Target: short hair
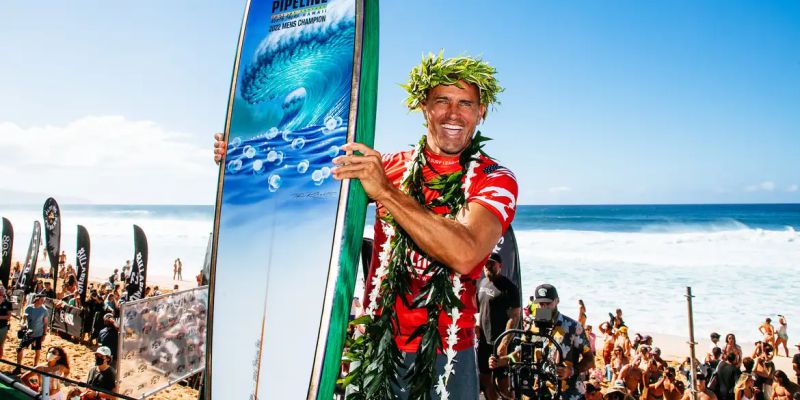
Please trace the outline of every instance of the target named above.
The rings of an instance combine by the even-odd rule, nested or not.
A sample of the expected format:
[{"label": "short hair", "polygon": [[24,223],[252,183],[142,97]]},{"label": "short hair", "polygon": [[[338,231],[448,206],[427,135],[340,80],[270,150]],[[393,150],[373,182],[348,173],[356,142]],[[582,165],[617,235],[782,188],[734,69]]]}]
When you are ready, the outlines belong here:
[{"label": "short hair", "polygon": [[737,356],[735,352],[729,352],[726,356],[726,360],[729,362],[735,362]]}]

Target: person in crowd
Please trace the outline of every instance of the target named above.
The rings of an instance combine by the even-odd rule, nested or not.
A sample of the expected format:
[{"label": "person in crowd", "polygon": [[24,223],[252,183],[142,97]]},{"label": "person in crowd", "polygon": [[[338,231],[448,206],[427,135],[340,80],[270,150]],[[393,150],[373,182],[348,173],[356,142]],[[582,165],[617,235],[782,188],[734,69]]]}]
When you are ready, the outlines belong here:
[{"label": "person in crowd", "polygon": [[773,385],[772,386],[772,394],[769,400],[793,400],[793,395],[799,391],[798,385],[790,381],[787,375],[783,371],[779,370],[775,372]]},{"label": "person in crowd", "polygon": [[758,328],[759,332],[763,335],[763,342],[771,345],[771,346],[775,347],[775,330],[771,323],[772,322],[771,318],[767,317],[764,322]]},{"label": "person in crowd", "polygon": [[56,294],[53,288],[52,282],[48,280],[47,279],[44,283],[44,291],[43,293],[47,298],[54,299],[56,298]]},{"label": "person in crowd", "polygon": [[116,317],[119,315],[119,311],[117,299],[116,295],[112,292],[107,295],[103,305],[103,309],[105,313],[110,313]]},{"label": "person in crowd", "polygon": [[593,333],[593,329],[592,325],[586,325],[585,329],[587,337],[589,340],[590,346],[593,354],[596,354],[596,335],[597,334]]},{"label": "person in crowd", "polygon": [[619,373],[618,380],[622,380],[629,394],[637,400],[645,387],[644,372],[637,364],[631,363],[626,365],[625,365]]},{"label": "person in crowd", "polygon": [[11,278],[9,288],[14,288],[16,285],[20,277],[22,272],[22,268],[21,263],[17,261],[15,264],[11,273]]},{"label": "person in crowd", "polygon": [[586,311],[586,307],[582,299],[578,299],[578,307],[579,305],[578,314],[578,321],[581,325],[585,327],[586,326],[587,316]]},{"label": "person in crowd", "polygon": [[[38,294],[34,296],[33,304],[28,305],[24,310],[23,315],[23,328],[26,332],[20,340],[17,349],[17,364],[22,364],[24,349],[30,347],[34,352],[34,365],[38,365],[42,343],[46,336],[47,332],[47,311],[44,305],[44,295]],[[20,374],[21,370],[18,365],[12,373],[16,375]]]},{"label": "person in crowd", "polygon": [[12,303],[8,300],[6,291],[0,291],[0,359],[4,359],[4,346],[7,335],[10,328],[10,320],[12,313]]},{"label": "person in crowd", "polygon": [[663,359],[661,357],[661,349],[658,347],[652,347],[650,351],[653,361],[655,361],[658,366],[659,370],[664,371],[668,366],[667,362]]},{"label": "person in crowd", "polygon": [[608,314],[609,316],[609,321],[610,325],[614,330],[618,330],[620,328],[624,326],[626,326],[622,316],[622,310],[618,308],[619,309],[616,309],[614,314],[610,313]]},{"label": "person in crowd", "polygon": [[[632,343],[628,335],[628,327],[623,325],[617,329],[617,334],[615,340],[615,347],[621,347],[624,354],[628,358],[632,356]],[[621,311],[620,313],[620,319],[621,317]]]},{"label": "person in crowd", "polygon": [[788,340],[788,328],[786,318],[782,315],[778,315],[779,319],[779,325],[776,333],[775,344],[775,352],[778,353],[779,352],[779,348],[782,344],[785,351],[786,357],[789,357]]},{"label": "person in crowd", "polygon": [[602,351],[602,356],[604,364],[610,364],[613,353],[613,350],[615,346],[615,335],[611,331],[609,327],[609,323],[607,321],[600,324],[599,329],[605,334],[604,339]]},{"label": "person in crowd", "polygon": [[116,399],[114,397],[90,388],[97,388],[113,392],[117,392],[116,377],[116,371],[111,365],[112,356],[111,351],[108,347],[100,346],[95,353],[95,365],[89,372],[86,382],[90,387],[83,392],[81,396],[81,400],[97,400]]},{"label": "person in crowd", "polygon": [[756,398],[755,376],[751,374],[746,373],[742,373],[739,377],[736,384],[734,388],[734,400],[755,400]]},{"label": "person in crowd", "polygon": [[713,331],[710,335],[711,344],[710,344],[704,360],[704,362],[708,363],[712,358],[712,353],[714,348],[717,347],[721,348],[719,341],[721,337],[719,333]]},{"label": "person in crowd", "polygon": [[731,352],[726,355],[725,359],[718,364],[716,371],[712,379],[716,379],[717,383],[715,392],[720,400],[734,400],[734,388],[740,373],[740,369],[736,366],[737,356],[735,353]]},{"label": "person in crowd", "polygon": [[89,335],[87,342],[91,343],[95,343],[103,326],[102,320],[104,313],[103,308],[104,304],[99,292],[95,289],[91,289],[89,292],[84,309],[85,315],[85,327],[84,331],[88,333]]},{"label": "person in crowd", "polygon": [[[583,394],[578,389],[578,377],[595,366],[594,358],[583,328],[577,321],[563,314],[558,311],[559,296],[555,287],[549,284],[542,284],[537,287],[534,293],[537,307],[541,309],[550,309],[553,313],[553,326],[552,331],[564,333],[555,337],[557,345],[561,347],[564,356],[560,361],[552,360],[557,365],[556,372],[560,381],[562,392],[561,399],[566,400],[578,400],[583,398]],[[492,369],[508,365],[510,361],[519,357],[520,350],[516,349],[515,351],[506,356],[497,357],[491,356],[489,365]],[[558,353],[550,348],[552,344],[548,343],[544,350],[545,357],[556,357]],[[539,331],[534,327],[535,332]]]},{"label": "person in crowd", "polygon": [[645,371],[652,360],[653,359],[653,355],[651,351],[652,348],[648,345],[640,345],[636,355],[632,361],[635,364],[642,370]]},{"label": "person in crowd", "polygon": [[70,276],[74,276],[73,277],[77,275],[76,271],[72,264],[67,264],[66,268],[65,273],[64,279],[68,279]]},{"label": "person in crowd", "polygon": [[[717,396],[712,391],[707,388],[707,376],[703,374],[698,374],[696,379],[697,385],[697,395],[696,400],[717,400]],[[694,400],[691,390],[686,390],[681,400]]]},{"label": "person in crowd", "polygon": [[624,383],[620,381],[615,381],[606,391],[603,396],[603,400],[627,400],[631,398],[630,395],[626,389]]},{"label": "person in crowd", "polygon": [[177,280],[183,280],[182,275],[182,262],[179,257],[176,259],[177,271]]},{"label": "person in crowd", "polygon": [[60,269],[63,269],[65,266],[67,257],[65,253],[66,252],[62,250],[62,251],[58,258],[58,265]]},{"label": "person in crowd", "polygon": [[611,362],[606,365],[606,380],[610,382],[616,381],[620,372],[625,365],[629,364],[629,359],[621,346],[615,346],[612,355]]},{"label": "person in crowd", "polygon": [[757,393],[757,400],[768,400],[771,396],[773,388],[772,387],[773,380],[776,369],[772,360],[773,356],[771,346],[762,342],[760,342],[754,351],[753,356],[755,363],[753,369],[753,373],[756,377],[755,387],[759,390]]},{"label": "person in crowd", "polygon": [[[493,252],[490,256],[483,268],[485,277],[479,284],[477,296],[480,315],[480,320],[476,326],[475,330],[478,341],[477,354],[481,387],[487,400],[495,400],[500,398],[495,390],[495,386],[492,382],[492,377],[502,377],[504,371],[495,371],[494,375],[489,367],[489,359],[493,352],[495,340],[506,330],[517,328],[521,315],[519,290],[513,282],[501,274],[502,258],[498,252]],[[508,346],[513,336],[507,334],[498,346],[498,355],[504,356],[508,354]],[[506,397],[510,397],[509,388],[509,382],[507,378],[500,378],[497,387],[504,393]]]},{"label": "person in crowd", "polygon": [[[36,365],[35,369],[26,372],[20,376],[20,381],[27,386],[39,392],[48,394],[50,399],[55,400],[65,400],[63,393],[61,393],[61,381],[39,373],[37,371],[61,377],[68,378],[70,371],[70,366],[67,354],[61,347],[50,347],[46,355],[46,362],[42,364]],[[31,380],[36,377],[38,384],[34,385]]]},{"label": "person in crowd", "polygon": [[742,367],[743,373],[752,373],[755,363],[754,359],[751,357],[747,356],[743,358],[742,363]]},{"label": "person in crowd", "polygon": [[109,276],[108,281],[111,285],[113,287],[119,280],[119,269],[114,269],[113,273]]},{"label": "person in crowd", "polygon": [[741,345],[740,347],[736,342],[736,339],[734,333],[730,333],[726,335],[726,341],[725,346],[722,353],[726,355],[732,352],[735,353],[737,357],[734,365],[738,368],[740,367],[742,358],[743,357]]},{"label": "person in crowd", "polygon": [[682,393],[675,384],[676,380],[676,373],[673,367],[668,367],[660,379],[654,384],[648,385],[648,399],[653,400],[663,399],[666,400],[680,400]]},{"label": "person in crowd", "polygon": [[112,362],[117,359],[118,351],[117,353],[118,341],[118,334],[119,330],[114,319],[114,314],[110,313],[106,313],[103,318],[103,327],[100,331],[98,337],[98,345],[109,348],[111,351]]},{"label": "person in crowd", "polygon": [[596,381],[591,380],[585,383],[585,400],[599,400],[603,399],[603,394],[601,391],[601,384]]}]

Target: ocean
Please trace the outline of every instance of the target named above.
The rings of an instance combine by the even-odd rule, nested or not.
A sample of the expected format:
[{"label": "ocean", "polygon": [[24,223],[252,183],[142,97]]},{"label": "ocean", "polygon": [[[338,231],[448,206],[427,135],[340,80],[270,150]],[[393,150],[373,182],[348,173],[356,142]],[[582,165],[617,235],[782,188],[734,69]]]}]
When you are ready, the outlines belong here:
[{"label": "ocean", "polygon": [[[520,206],[513,224],[519,243],[524,297],[531,296],[536,285],[547,282],[556,286],[561,297],[560,310],[569,316],[577,317],[577,299],[586,303],[589,323],[596,325],[607,318],[607,313],[621,307],[631,331],[684,336],[688,335],[686,287],[691,286],[693,291],[695,334],[705,339],[711,331],[736,334],[740,341],[751,342],[760,338],[757,327],[769,316],[777,328],[777,314],[788,317],[790,344],[800,342],[800,273],[800,204],[776,205],[632,205],[594,206]],[[202,267],[207,241],[213,222],[213,206],[68,205],[62,205],[62,249],[66,250],[69,262],[74,263],[76,224],[84,225],[90,233],[92,244],[90,276],[103,279],[133,256],[133,224],[141,225],[148,237],[151,276],[163,279],[171,278],[173,260],[180,256],[184,265],[183,280],[192,280]],[[0,215],[12,221],[15,230],[14,259],[24,259],[34,219],[41,221],[41,206],[0,206]],[[370,208],[368,225],[373,220]]]}]

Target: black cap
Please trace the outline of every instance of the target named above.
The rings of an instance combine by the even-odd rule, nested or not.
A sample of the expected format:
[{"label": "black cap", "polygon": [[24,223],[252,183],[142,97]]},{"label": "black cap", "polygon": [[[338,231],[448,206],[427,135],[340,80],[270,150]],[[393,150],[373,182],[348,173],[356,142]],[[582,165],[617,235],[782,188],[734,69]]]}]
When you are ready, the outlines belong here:
[{"label": "black cap", "polygon": [[535,293],[535,298],[534,303],[540,303],[551,302],[558,299],[558,295],[557,291],[555,287],[549,284],[541,284],[536,288]]},{"label": "black cap", "polygon": [[495,251],[490,254],[489,259],[490,260],[497,262],[498,264],[502,264],[502,258],[501,254],[497,251]]}]

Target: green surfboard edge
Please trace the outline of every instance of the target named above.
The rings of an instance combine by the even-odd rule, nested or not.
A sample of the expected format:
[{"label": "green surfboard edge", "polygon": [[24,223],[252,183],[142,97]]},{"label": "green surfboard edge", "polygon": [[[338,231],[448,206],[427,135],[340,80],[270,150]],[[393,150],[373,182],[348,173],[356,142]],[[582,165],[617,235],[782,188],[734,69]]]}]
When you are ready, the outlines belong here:
[{"label": "green surfboard edge", "polygon": [[[355,285],[363,235],[368,199],[359,181],[353,180],[350,185],[348,196],[344,231],[352,235],[343,244],[339,258],[340,271],[336,284],[331,319],[323,365],[320,385],[317,395],[317,400],[329,400],[333,397],[336,381],[340,372],[341,358]],[[379,51],[379,21],[378,0],[364,0],[362,45],[361,54],[361,70],[355,140],[373,148],[376,113],[378,65]]]}]

